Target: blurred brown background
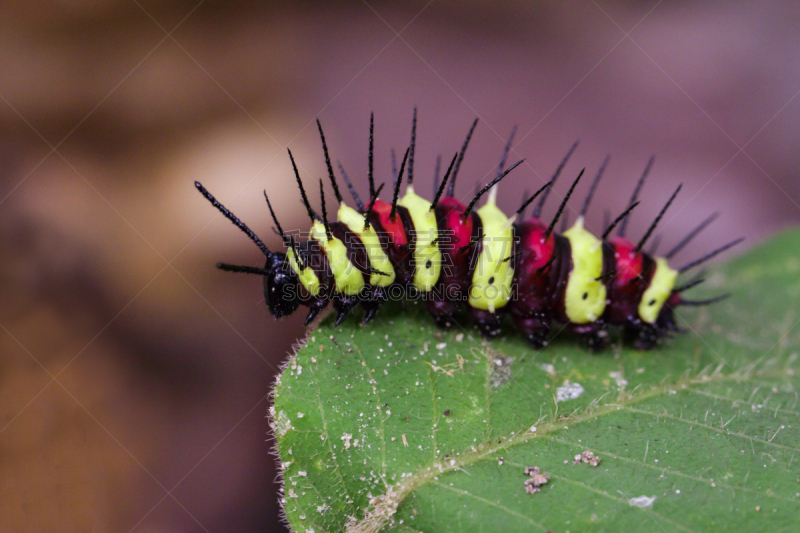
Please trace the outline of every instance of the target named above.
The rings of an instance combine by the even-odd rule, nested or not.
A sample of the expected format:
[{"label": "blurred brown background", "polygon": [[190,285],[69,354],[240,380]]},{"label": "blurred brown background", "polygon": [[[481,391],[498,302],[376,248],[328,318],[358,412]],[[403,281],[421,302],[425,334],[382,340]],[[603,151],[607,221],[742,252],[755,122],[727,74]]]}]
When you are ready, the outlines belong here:
[{"label": "blurred brown background", "polygon": [[436,154],[454,154],[474,116],[481,119],[460,174],[459,191],[464,198],[491,176],[511,126],[520,125],[513,158],[529,158],[500,188],[500,206],[512,211],[524,191],[544,182],[575,138],[582,141],[553,197],[563,197],[570,180],[584,165],[593,173],[608,151],[614,155],[587,222],[597,231],[606,207],[619,213],[651,152],[658,157],[629,233],[638,237],[679,181],[685,187],[662,225],[663,250],[715,209],[723,216],[681,255],[680,262],[742,234],[749,245],[800,220],[800,97],[800,4],[794,1],[746,2],[521,2],[451,1],[293,3],[198,1],[56,0],[2,3],[0,22],[0,418],[0,528],[4,531],[279,531],[281,527],[266,416],[269,389],[278,366],[302,331],[300,314],[276,325],[265,310],[260,279],[218,272],[215,261],[261,265],[261,252],[195,192],[192,181],[199,179],[273,248],[279,247],[260,191],[268,189],[284,227],[307,229],[285,148],[291,147],[307,181],[324,176],[324,163],[313,119],[322,119],[334,160],[340,159],[364,195],[369,111],[376,112],[376,164],[379,180],[389,180],[389,150],[407,147],[413,106],[419,106],[416,188],[429,195]]}]

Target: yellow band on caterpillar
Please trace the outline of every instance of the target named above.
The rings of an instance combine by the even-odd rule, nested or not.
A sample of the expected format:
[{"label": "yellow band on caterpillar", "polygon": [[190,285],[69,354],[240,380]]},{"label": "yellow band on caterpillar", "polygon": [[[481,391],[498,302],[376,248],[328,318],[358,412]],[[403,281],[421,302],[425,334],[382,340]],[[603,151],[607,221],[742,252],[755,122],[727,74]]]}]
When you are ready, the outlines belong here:
[{"label": "yellow band on caterpillar", "polygon": [[287,257],[291,268],[294,272],[305,289],[313,296],[318,296],[320,289],[320,282],[316,274],[313,269],[307,266],[303,269],[301,269],[296,257],[294,249],[290,249],[287,254]]},{"label": "yellow band on caterpillar", "polygon": [[654,275],[650,284],[643,294],[639,304],[638,311],[640,318],[646,322],[651,323],[655,322],[662,307],[671,294],[677,278],[678,272],[670,268],[665,258],[656,258],[656,269]]},{"label": "yellow band on caterpillar", "polygon": [[365,217],[353,209],[343,203],[339,205],[338,220],[347,226],[350,230],[358,235],[365,249],[370,264],[373,268],[382,272],[388,275],[374,273],[370,275],[370,284],[374,286],[387,287],[393,283],[395,279],[395,271],[388,257],[382,249],[379,238],[371,224],[365,231],[364,227]]},{"label": "yellow band on caterpillar", "polygon": [[603,260],[602,242],[583,227],[583,217],[579,217],[573,226],[562,235],[570,240],[571,250],[572,268],[567,283],[565,298],[565,308],[566,314],[570,321],[577,324],[582,324],[596,321],[602,314],[606,305],[606,288],[602,281],[597,280],[602,274]]},{"label": "yellow band on caterpillar", "polygon": [[325,252],[328,260],[335,283],[335,288],[338,293],[353,296],[359,294],[365,285],[362,273],[350,261],[347,256],[347,250],[343,242],[336,238],[328,240],[324,226],[320,221],[315,221],[312,226],[310,231],[312,239],[316,240]]},{"label": "yellow band on caterpillar", "polygon": [[472,279],[468,302],[471,307],[492,312],[506,305],[511,295],[511,287],[514,272],[512,262],[506,259],[512,254],[513,233],[507,218],[492,200],[476,211],[482,222],[483,232],[482,249],[477,261],[476,267]]},{"label": "yellow band on caterpillar", "polygon": [[413,282],[417,289],[423,292],[427,292],[431,290],[439,277],[441,266],[441,253],[437,244],[432,242],[438,238],[438,227],[434,212],[430,209],[431,203],[415,194],[412,185],[408,185],[405,196],[399,200],[398,205],[405,207],[408,211],[413,223],[415,235],[414,261],[416,268]]}]

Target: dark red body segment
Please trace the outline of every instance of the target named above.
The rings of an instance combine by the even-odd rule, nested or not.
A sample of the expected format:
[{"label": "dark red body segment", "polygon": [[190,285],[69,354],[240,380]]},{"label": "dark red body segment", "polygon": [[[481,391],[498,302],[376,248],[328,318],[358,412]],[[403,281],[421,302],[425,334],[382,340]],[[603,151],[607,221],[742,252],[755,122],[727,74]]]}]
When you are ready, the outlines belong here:
[{"label": "dark red body segment", "polygon": [[398,205],[394,218],[390,217],[392,205],[382,200],[376,200],[369,216],[369,221],[373,226],[378,235],[383,250],[387,255],[395,269],[396,281],[404,286],[410,285],[413,281],[415,269],[414,256],[414,240],[413,223],[407,209]]},{"label": "dark red body segment", "polygon": [[547,225],[538,218],[531,218],[514,225],[516,246],[515,253],[519,253],[515,266],[512,290],[514,296],[509,303],[509,309],[517,326],[530,342],[537,346],[544,346],[551,322],[556,318],[553,313],[561,275],[557,275],[563,268],[564,257],[569,267],[569,247],[565,256],[562,249],[559,254],[556,249],[556,236],[552,234],[544,238]]},{"label": "dark red body segment", "polygon": [[437,321],[445,325],[452,323],[453,317],[467,298],[475,263],[481,248],[479,237],[482,225],[480,219],[474,211],[464,218],[466,207],[453,197],[443,197],[434,208],[438,229],[438,246],[441,252],[441,273],[432,295],[427,300],[427,308]]},{"label": "dark red body segment", "polygon": [[395,246],[403,246],[408,244],[406,229],[400,216],[398,211],[403,208],[399,206],[393,220],[390,216],[392,209],[392,205],[380,199],[375,201],[370,220],[371,224],[375,219],[383,233],[387,235]]},{"label": "dark red body segment", "polygon": [[607,286],[608,293],[607,297],[608,303],[602,317],[608,323],[614,325],[625,325],[638,319],[638,308],[640,300],[650,283],[655,272],[655,262],[647,254],[635,251],[635,245],[626,239],[617,236],[604,244],[604,263],[613,265],[614,274]]}]

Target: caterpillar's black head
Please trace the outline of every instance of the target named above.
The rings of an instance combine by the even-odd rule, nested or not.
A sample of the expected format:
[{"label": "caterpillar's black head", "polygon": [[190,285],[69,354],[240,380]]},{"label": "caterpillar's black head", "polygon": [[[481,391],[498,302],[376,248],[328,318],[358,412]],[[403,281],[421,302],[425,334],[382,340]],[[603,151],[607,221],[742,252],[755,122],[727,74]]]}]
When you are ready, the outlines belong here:
[{"label": "caterpillar's black head", "polygon": [[[264,292],[266,301],[271,314],[278,318],[290,315],[296,310],[300,303],[300,294],[298,290],[298,279],[287,260],[286,254],[279,252],[271,252],[251,229],[226,208],[210,193],[197,180],[194,185],[202,195],[228,219],[249,237],[259,248],[266,257],[266,263],[264,268],[218,263],[216,267],[227,271],[259,275],[264,277]],[[271,213],[279,232],[285,241],[294,245],[294,241],[285,236],[272,210],[272,206],[264,194]]]},{"label": "caterpillar's black head", "polygon": [[299,280],[291,268],[285,253],[273,252],[267,258],[264,279],[264,294],[270,313],[277,318],[291,315],[298,307],[300,303]]}]

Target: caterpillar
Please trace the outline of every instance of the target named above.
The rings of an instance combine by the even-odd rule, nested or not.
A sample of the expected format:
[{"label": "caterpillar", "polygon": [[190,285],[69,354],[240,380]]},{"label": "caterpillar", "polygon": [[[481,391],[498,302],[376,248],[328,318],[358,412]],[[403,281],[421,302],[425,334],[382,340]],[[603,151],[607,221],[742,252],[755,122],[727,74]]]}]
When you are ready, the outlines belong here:
[{"label": "caterpillar", "polygon": [[[264,196],[277,232],[288,251],[270,251],[254,232],[196,181],[198,191],[258,246],[267,259],[264,268],[217,263],[221,270],[263,276],[266,305],[276,319],[293,314],[301,304],[309,308],[306,326],[331,302],[337,313],[336,326],[357,306],[363,307],[365,325],[388,299],[413,295],[423,300],[438,326],[452,327],[463,307],[483,335],[491,337],[500,333],[503,318],[507,313],[530,344],[537,349],[547,345],[554,324],[563,324],[593,350],[606,346],[610,326],[621,327],[625,337],[636,349],[651,349],[664,338],[683,331],[675,322],[675,307],[708,305],[726,298],[727,294],[706,300],[686,300],[680,293],[704,281],[702,275],[678,286],[677,277],[743,241],[738,238],[675,270],[667,262],[717,217],[717,213],[704,220],[663,257],[654,257],[655,249],[642,249],[680,190],[679,185],[637,244],[624,236],[630,213],[639,205],[639,195],[653,163],[652,157],[637,183],[626,209],[606,226],[599,239],[584,227],[584,219],[593,195],[610,159],[607,155],[594,178],[576,221],[559,233],[554,229],[585,170],[580,171],[549,224],[540,215],[550,191],[578,145],[573,144],[547,183],[523,201],[515,213],[507,217],[496,205],[497,184],[525,160],[505,168],[515,130],[508,139],[494,178],[465,205],[454,196],[456,179],[478,119],[473,122],[459,151],[455,153],[439,184],[440,156],[437,160],[432,202],[416,194],[413,181],[417,112],[414,108],[411,139],[398,173],[392,151],[393,191],[391,202],[380,199],[384,183],[376,189],[373,170],[374,114],[370,116],[368,163],[369,201],[364,204],[340,162],[339,169],[357,208],[345,204],[331,162],[321,123],[317,120],[328,177],[339,207],[336,222],[329,221],[322,178],[320,182],[321,216],[312,208],[290,148],[288,154],[311,227],[306,241],[282,229],[265,190]],[[538,198],[531,217],[526,216],[526,208]],[[407,176],[404,196],[399,196],[406,167]],[[475,207],[484,194],[488,197],[482,208]]]}]

